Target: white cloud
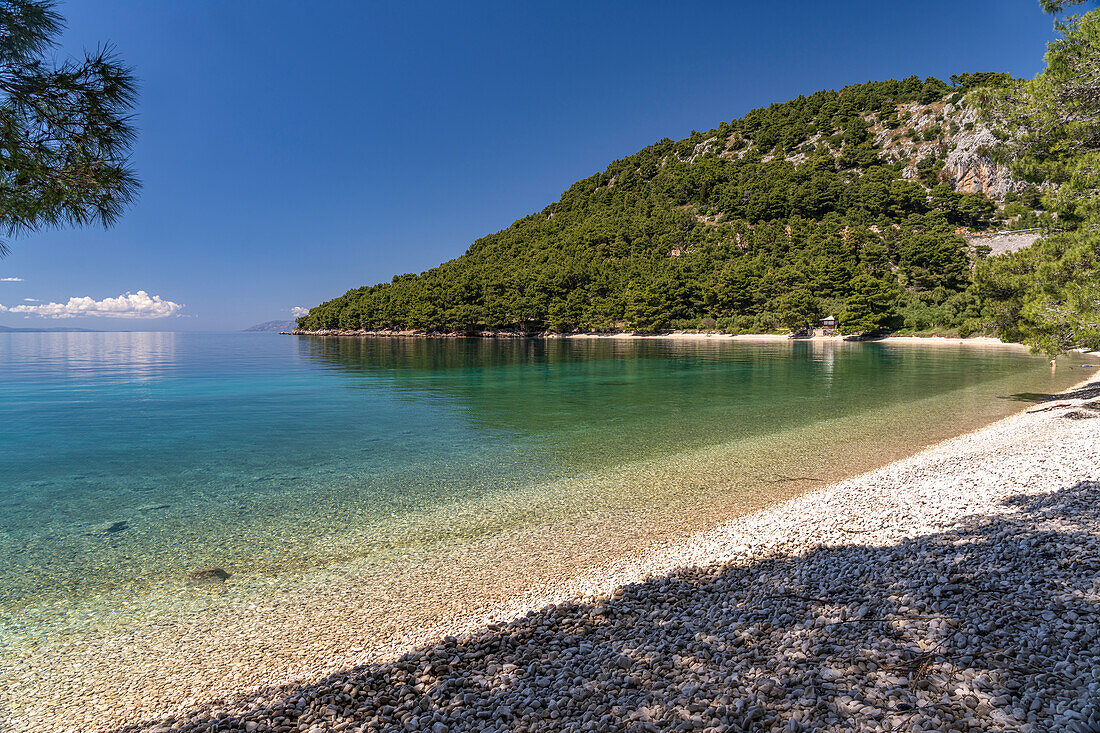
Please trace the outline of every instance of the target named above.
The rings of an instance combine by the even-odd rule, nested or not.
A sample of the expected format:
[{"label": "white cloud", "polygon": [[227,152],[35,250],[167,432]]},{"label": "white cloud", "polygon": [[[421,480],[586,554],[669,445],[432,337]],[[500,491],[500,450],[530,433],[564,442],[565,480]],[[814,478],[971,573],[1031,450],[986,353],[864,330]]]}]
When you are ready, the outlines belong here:
[{"label": "white cloud", "polygon": [[24,298],[23,300],[26,302],[39,302],[39,300],[35,298]]},{"label": "white cloud", "polygon": [[0,278],[0,282],[22,282],[25,280],[20,277],[4,277]]},{"label": "white cloud", "polygon": [[53,302],[37,305],[18,305],[9,307],[0,305],[0,312],[21,313],[53,318],[92,317],[135,318],[159,318],[177,315],[184,305],[163,299],[159,296],[150,296],[145,290],[140,290],[135,293],[128,292],[116,298],[107,298],[97,301],[88,296],[71,298],[65,304]]},{"label": "white cloud", "polygon": [[296,306],[291,308],[291,312],[292,316],[296,318],[308,314],[310,309],[305,307]]}]

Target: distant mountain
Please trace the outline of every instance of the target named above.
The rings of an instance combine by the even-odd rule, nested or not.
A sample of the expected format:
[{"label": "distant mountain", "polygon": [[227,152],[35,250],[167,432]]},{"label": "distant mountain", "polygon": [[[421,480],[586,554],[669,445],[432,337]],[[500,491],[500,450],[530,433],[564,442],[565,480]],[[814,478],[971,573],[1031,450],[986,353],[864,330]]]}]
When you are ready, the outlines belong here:
[{"label": "distant mountain", "polygon": [[21,328],[9,327],[0,325],[0,333],[24,332],[35,333],[72,332],[89,332],[93,333],[98,331],[92,329],[69,327],[61,327],[45,328],[39,327]]},{"label": "distant mountain", "polygon": [[274,320],[254,325],[242,330],[246,332],[277,332],[290,331],[296,327],[296,322],[288,320]]}]

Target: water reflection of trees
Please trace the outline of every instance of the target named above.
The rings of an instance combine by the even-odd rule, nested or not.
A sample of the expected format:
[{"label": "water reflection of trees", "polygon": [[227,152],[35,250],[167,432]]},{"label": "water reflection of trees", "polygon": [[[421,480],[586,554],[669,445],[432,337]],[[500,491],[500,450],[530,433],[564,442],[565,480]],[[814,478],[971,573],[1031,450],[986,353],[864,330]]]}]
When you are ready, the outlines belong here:
[{"label": "water reflection of trees", "polygon": [[969,388],[993,377],[1020,372],[1020,354],[959,349],[893,348],[876,344],[771,341],[743,342],[655,339],[300,338],[297,349],[311,363],[355,377],[349,384],[376,389],[380,385],[411,398],[438,400],[461,410],[474,426],[509,430],[528,439],[567,446],[567,450],[605,452],[609,442],[621,444],[612,452],[624,457],[633,451],[676,450],[773,432]]},{"label": "water reflection of trees", "polygon": [[[469,418],[485,424],[523,432],[557,430],[583,435],[585,425],[606,424],[631,433],[630,426],[657,440],[672,440],[672,434],[689,435],[717,412],[732,416],[769,395],[782,382],[787,396],[810,396],[815,389],[814,371],[802,363],[815,356],[805,344],[763,343],[733,348],[727,343],[615,340],[426,338],[308,338],[300,340],[299,351],[314,363],[361,379],[350,383],[374,389],[379,382],[410,397],[430,397],[461,407]],[[593,442],[606,438],[593,432],[587,435]]]}]

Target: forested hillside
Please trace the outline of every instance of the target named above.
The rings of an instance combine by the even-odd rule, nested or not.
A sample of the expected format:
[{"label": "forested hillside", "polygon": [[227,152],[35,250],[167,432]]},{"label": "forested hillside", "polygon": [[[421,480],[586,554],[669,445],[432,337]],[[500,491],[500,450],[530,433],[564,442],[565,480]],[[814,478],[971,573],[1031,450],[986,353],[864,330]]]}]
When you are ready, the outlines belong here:
[{"label": "forested hillside", "polygon": [[972,333],[980,328],[982,304],[972,285],[972,264],[983,252],[970,250],[965,233],[991,228],[1041,226],[1051,221],[1041,209],[1039,188],[1017,180],[996,160],[997,134],[986,128],[965,100],[971,88],[1010,83],[1004,74],[963,74],[946,83],[933,78],[875,82],[820,92],[763,108],[676,142],[666,138],[572,185],[558,201],[498,232],[478,239],[463,255],[421,274],[401,274],[389,282],[356,289],[316,307],[298,321],[301,329],[409,329],[471,332],[500,329],[531,331],[717,329],[729,332],[761,332],[801,328],[830,313],[839,314],[846,332],[866,332],[884,328]]}]

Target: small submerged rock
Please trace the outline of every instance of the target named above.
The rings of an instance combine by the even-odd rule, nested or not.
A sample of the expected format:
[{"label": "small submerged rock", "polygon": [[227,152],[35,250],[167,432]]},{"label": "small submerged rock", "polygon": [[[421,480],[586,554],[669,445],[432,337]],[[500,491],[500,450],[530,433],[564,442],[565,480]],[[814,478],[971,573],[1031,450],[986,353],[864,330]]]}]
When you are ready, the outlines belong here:
[{"label": "small submerged rock", "polygon": [[188,579],[193,582],[200,583],[222,583],[230,577],[230,573],[219,567],[215,567],[192,571],[188,575]]}]

